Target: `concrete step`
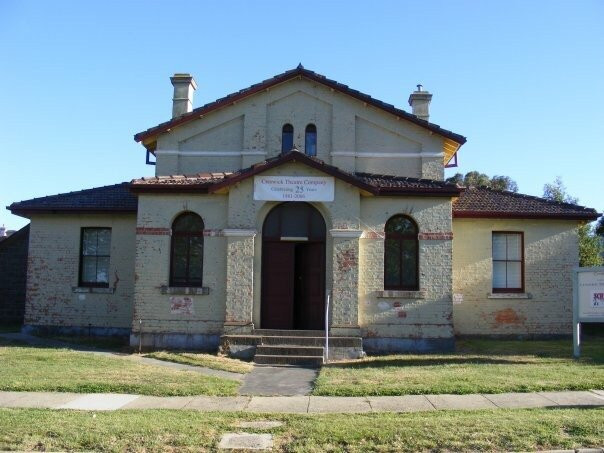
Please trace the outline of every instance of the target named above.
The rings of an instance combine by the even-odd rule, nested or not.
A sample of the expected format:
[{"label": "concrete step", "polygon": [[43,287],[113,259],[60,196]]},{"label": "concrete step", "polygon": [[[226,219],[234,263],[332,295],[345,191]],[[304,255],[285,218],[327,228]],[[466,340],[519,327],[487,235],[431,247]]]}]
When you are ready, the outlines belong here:
[{"label": "concrete step", "polygon": [[262,340],[262,336],[252,335],[232,335],[222,335],[220,338],[221,344],[224,344],[227,340],[230,344],[241,345],[256,345],[261,344]]},{"label": "concrete step", "polygon": [[308,346],[286,345],[285,346],[279,345],[259,345],[256,350],[256,354],[265,355],[280,355],[303,356],[323,356],[324,351],[324,347]]},{"label": "concrete step", "polygon": [[292,365],[301,366],[320,367],[323,362],[323,356],[284,355],[272,355],[256,354],[254,358],[254,363],[265,365]]},{"label": "concrete step", "polygon": [[325,336],[325,330],[291,330],[269,329],[254,329],[253,332],[254,335],[265,336],[307,336],[316,337]]},{"label": "concrete step", "polygon": [[[324,346],[325,342],[325,337],[319,337],[279,336],[261,336],[262,341],[258,344],[281,346],[285,345],[304,346],[316,346],[314,347]],[[362,347],[362,341],[361,337],[329,337],[329,343],[331,347]]]}]

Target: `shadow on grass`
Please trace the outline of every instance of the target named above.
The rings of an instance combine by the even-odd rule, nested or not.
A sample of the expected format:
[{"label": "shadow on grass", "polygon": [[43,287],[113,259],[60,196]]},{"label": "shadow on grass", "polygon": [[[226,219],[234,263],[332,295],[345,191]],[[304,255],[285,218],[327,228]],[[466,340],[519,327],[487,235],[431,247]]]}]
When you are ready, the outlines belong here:
[{"label": "shadow on grass", "polygon": [[478,365],[483,364],[520,365],[524,364],[529,365],[534,365],[535,361],[529,361],[514,359],[491,358],[483,357],[445,357],[433,358],[426,356],[427,357],[400,358],[392,359],[376,358],[359,362],[350,362],[332,363],[324,366],[334,368],[346,368],[357,369],[374,368],[397,367],[419,367],[448,365]]},{"label": "shadow on grass", "polygon": [[34,349],[61,349],[85,352],[93,352],[106,353],[118,355],[128,355],[132,354],[130,346],[121,346],[113,344],[103,344],[91,341],[80,342],[74,341],[75,342],[60,340],[50,337],[35,337],[39,342],[35,343],[16,338],[0,337],[0,346],[10,346]]}]

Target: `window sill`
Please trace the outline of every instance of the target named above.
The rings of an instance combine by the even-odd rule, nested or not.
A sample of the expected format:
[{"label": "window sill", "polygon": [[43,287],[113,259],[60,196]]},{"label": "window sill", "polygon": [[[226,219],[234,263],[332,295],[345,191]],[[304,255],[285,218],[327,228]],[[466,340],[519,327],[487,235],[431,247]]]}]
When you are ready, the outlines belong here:
[{"label": "window sill", "polygon": [[424,299],[426,296],[426,291],[424,290],[415,291],[395,290],[386,290],[379,292],[377,298],[388,298],[411,299]]},{"label": "window sill", "polygon": [[109,287],[87,287],[79,286],[77,287],[72,287],[72,292],[75,293],[84,293],[105,294],[111,294],[115,293],[115,288]]},{"label": "window sill", "polygon": [[531,299],[532,297],[533,296],[529,293],[488,293],[487,296],[488,299]]},{"label": "window sill", "polygon": [[173,287],[162,285],[160,289],[161,294],[176,295],[208,295],[210,291],[210,287]]}]

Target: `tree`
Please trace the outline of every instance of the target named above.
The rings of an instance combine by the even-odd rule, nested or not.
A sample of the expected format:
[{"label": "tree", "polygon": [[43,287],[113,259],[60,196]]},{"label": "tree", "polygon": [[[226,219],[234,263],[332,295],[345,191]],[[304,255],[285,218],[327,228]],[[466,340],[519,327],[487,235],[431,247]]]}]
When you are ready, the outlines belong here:
[{"label": "tree", "polygon": [[[591,227],[588,223],[583,223],[578,227],[577,231],[579,243],[579,265],[582,267],[599,266],[603,264],[602,253],[602,242],[599,237],[595,234],[595,229]],[[543,198],[553,201],[577,204],[579,200],[575,197],[569,195],[561,177],[557,176],[553,183],[545,183],[543,191]]]},{"label": "tree", "polygon": [[543,190],[543,198],[553,201],[568,203],[573,204],[578,204],[578,198],[570,196],[566,191],[566,186],[564,185],[561,177],[557,176],[553,183],[545,183]]},{"label": "tree", "polygon": [[578,227],[579,249],[579,261],[581,267],[601,266],[604,264],[604,260],[602,257],[602,242],[600,237],[594,233],[594,229],[588,224],[586,223]]},{"label": "tree", "polygon": [[500,176],[496,175],[491,178],[491,188],[497,190],[503,191],[505,190],[513,192],[518,192],[518,186],[516,182],[507,176]]},{"label": "tree", "polygon": [[518,190],[518,184],[508,176],[500,176],[496,175],[491,178],[486,174],[475,171],[470,171],[464,175],[460,173],[456,173],[453,177],[447,178],[446,182],[458,184],[459,186],[472,187],[482,186],[491,188],[495,190],[517,192]]},{"label": "tree", "polygon": [[603,238],[604,238],[604,216],[601,216],[596,225],[595,230],[595,234]]}]

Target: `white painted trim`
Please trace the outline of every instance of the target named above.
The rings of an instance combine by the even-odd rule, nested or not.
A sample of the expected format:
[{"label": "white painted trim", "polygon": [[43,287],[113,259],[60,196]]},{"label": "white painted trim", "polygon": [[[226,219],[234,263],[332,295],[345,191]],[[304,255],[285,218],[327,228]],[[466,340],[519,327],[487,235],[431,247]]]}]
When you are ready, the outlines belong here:
[{"label": "white painted trim", "polygon": [[442,153],[420,153],[415,152],[411,153],[398,153],[376,152],[333,151],[331,154],[332,157],[346,157],[369,158],[387,158],[391,157],[398,158],[406,158],[429,157],[442,157],[445,155]]},{"label": "white painted trim", "polygon": [[191,151],[169,150],[156,150],[155,153],[157,155],[167,156],[171,155],[187,157],[229,157],[252,156],[265,156],[267,153],[263,151]]},{"label": "white painted trim", "polygon": [[257,233],[257,231],[252,229],[223,229],[223,235],[226,237],[255,237]]},{"label": "white painted trim", "polygon": [[360,230],[346,229],[332,229],[331,228],[330,233],[332,237],[345,238],[360,238],[364,231]]}]

